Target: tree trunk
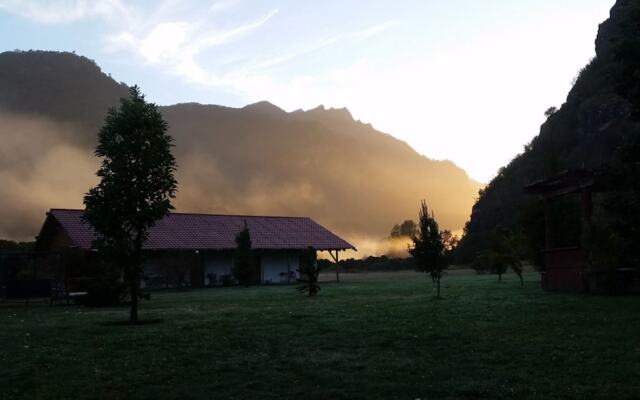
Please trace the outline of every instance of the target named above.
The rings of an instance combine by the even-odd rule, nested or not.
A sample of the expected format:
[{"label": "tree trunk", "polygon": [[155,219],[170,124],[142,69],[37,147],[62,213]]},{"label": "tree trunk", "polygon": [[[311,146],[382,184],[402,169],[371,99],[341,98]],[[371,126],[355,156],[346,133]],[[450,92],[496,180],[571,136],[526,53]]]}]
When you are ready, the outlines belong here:
[{"label": "tree trunk", "polygon": [[498,278],[499,276],[498,282],[501,283],[501,279],[502,275],[501,273],[498,273]]},{"label": "tree trunk", "polygon": [[522,274],[519,274],[519,278],[521,283],[521,287],[523,287],[523,278]]},{"label": "tree trunk", "polygon": [[141,261],[141,255],[143,239],[142,233],[140,231],[136,236],[134,243],[134,248],[131,262],[129,279],[131,300],[130,319],[130,324],[137,324],[139,321],[138,315],[139,295]]},{"label": "tree trunk", "polygon": [[439,272],[437,275],[437,298],[440,298],[440,282],[441,276]]},{"label": "tree trunk", "polygon": [[132,266],[131,270],[130,285],[131,306],[130,311],[130,324],[137,324],[139,320],[138,319],[138,312],[139,292],[138,294],[139,286],[138,280],[135,275],[139,275],[137,271],[138,268]]}]

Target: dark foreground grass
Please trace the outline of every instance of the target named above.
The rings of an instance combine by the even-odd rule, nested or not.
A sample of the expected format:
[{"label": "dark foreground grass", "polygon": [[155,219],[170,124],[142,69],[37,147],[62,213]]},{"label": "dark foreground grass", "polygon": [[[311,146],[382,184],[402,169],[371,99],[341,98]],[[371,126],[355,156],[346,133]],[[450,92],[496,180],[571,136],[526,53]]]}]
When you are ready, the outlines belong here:
[{"label": "dark foreground grass", "polygon": [[72,307],[0,305],[0,398],[59,399],[95,398],[102,399],[136,398],[213,399],[240,398],[271,399],[480,399],[640,399],[640,297],[591,297],[543,293],[534,274],[529,275],[523,289],[512,276],[499,285],[493,276],[449,276],[444,279],[443,300],[433,300],[430,282],[422,275],[389,275],[389,280],[348,280],[339,284],[325,284],[318,298],[299,297],[292,287],[229,288],[153,294],[151,301],[142,304],[141,317],[155,323],[138,326],[123,326],[116,323],[127,316],[126,309],[92,309]]}]

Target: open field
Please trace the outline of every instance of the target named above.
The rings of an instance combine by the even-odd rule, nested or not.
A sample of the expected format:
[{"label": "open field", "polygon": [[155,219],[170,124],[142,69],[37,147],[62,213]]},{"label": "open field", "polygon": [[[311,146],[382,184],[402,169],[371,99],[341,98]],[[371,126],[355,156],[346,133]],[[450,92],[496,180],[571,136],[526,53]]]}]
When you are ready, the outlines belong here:
[{"label": "open field", "polygon": [[227,288],[153,293],[151,301],[142,303],[141,317],[163,321],[139,326],[120,326],[113,323],[127,318],[126,308],[104,309],[37,305],[29,306],[0,304],[0,399],[159,398],[197,399],[253,398],[266,399],[477,399],[481,398],[528,399],[636,399],[640,397],[640,297],[591,297],[543,293],[536,274],[528,274],[524,289],[520,287],[516,277],[508,274],[500,285],[495,276],[451,275],[444,278],[443,300],[433,300],[431,284],[423,275],[403,273],[368,276],[364,274],[344,275],[343,283],[325,283],[317,299],[297,295],[292,287]]}]

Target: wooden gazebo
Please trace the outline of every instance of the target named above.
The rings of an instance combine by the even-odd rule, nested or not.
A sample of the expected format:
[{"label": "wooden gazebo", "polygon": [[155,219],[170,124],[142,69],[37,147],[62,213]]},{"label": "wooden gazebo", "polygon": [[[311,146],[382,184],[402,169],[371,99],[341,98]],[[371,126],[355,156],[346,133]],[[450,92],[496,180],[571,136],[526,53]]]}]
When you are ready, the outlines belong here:
[{"label": "wooden gazebo", "polygon": [[[576,170],[567,170],[552,177],[529,184],[524,189],[526,194],[539,195],[544,204],[545,228],[544,269],[542,273],[542,286],[548,290],[577,291],[589,291],[592,275],[587,266],[587,256],[586,247],[583,241],[591,227],[593,205],[592,194],[608,190],[608,185],[603,173],[584,169]],[[555,247],[553,238],[554,224],[552,209],[552,202],[556,198],[571,194],[579,194],[580,198],[581,232],[579,243],[574,246],[566,247]]]}]

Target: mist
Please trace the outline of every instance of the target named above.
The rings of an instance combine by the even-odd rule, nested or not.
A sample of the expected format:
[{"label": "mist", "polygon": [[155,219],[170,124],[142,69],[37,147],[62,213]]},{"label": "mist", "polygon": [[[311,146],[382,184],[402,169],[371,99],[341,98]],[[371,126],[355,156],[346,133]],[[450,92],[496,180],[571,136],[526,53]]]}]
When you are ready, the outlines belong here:
[{"label": "mist", "polygon": [[[178,193],[173,202],[176,211],[225,214],[307,216],[348,240],[360,250],[356,255],[406,254],[406,243],[396,244],[386,240],[393,225],[406,219],[416,219],[421,200],[425,198],[442,229],[459,230],[467,220],[480,185],[450,161],[432,160],[419,154],[407,144],[360,121],[355,120],[347,109],[327,109],[320,107],[305,111],[286,112],[267,101],[236,108],[191,103],[159,107],[175,140],[173,151],[177,161]],[[34,240],[49,208],[82,208],[83,195],[97,182],[95,175],[100,161],[92,154],[108,107],[117,106],[120,98],[128,94],[127,86],[110,78],[91,60],[69,53],[43,52],[0,52],[0,141],[0,176],[4,185],[0,188],[0,239]]]},{"label": "mist", "polygon": [[[370,145],[360,138],[341,135],[316,124],[300,127],[298,121],[276,120],[258,115],[249,115],[262,125],[260,135],[253,135],[252,124],[246,127],[246,118],[203,125],[196,129],[185,122],[192,119],[177,116],[174,109],[165,109],[175,141],[174,151],[178,162],[178,192],[174,204],[176,211],[231,214],[308,216],[352,242],[360,251],[347,256],[360,257],[374,255],[406,256],[407,243],[386,239],[393,224],[404,219],[415,218],[420,199],[427,196],[446,228],[458,228],[466,217],[466,213],[452,212],[452,206],[458,201],[468,211],[472,200],[470,195],[465,199],[450,197],[442,189],[446,180],[451,178],[446,164],[422,165],[420,156],[407,165],[395,165],[384,159],[371,159],[372,150],[346,153],[343,149],[365,148]],[[1,111],[3,147],[0,151],[0,176],[4,184],[0,189],[0,237],[18,240],[33,240],[49,208],[82,208],[83,195],[98,181],[95,175],[100,160],[93,156],[93,143],[87,140],[88,133],[83,125],[72,122],[61,122],[45,117]],[[437,177],[418,177],[426,167],[437,173]]]},{"label": "mist", "polygon": [[51,208],[81,208],[83,195],[98,180],[95,176],[99,161],[85,148],[72,144],[72,138],[77,128],[71,124],[58,123],[46,118],[20,115],[0,111],[0,117],[2,144],[0,148],[0,226],[0,237],[19,240],[33,240],[43,222],[46,211]]}]

